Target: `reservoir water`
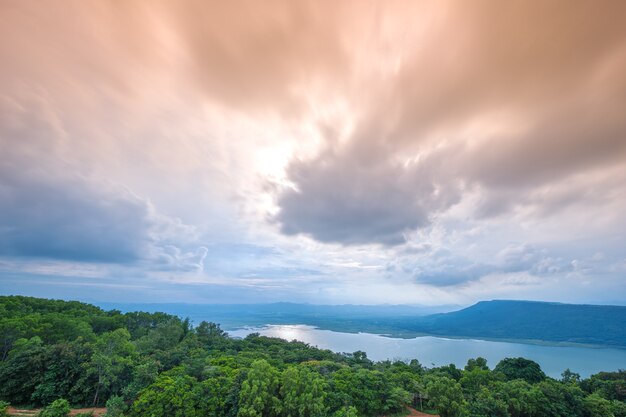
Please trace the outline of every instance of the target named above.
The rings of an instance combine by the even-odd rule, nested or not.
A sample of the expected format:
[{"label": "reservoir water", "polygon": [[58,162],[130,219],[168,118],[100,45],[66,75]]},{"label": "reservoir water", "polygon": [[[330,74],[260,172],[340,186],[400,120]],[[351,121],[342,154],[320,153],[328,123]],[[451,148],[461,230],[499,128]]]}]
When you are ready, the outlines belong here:
[{"label": "reservoir water", "polygon": [[481,356],[488,360],[488,365],[492,368],[504,357],[524,357],[538,362],[546,374],[558,379],[563,371],[568,368],[584,377],[602,371],[613,371],[626,368],[626,350],[609,348],[559,347],[465,339],[450,339],[426,336],[409,339],[392,338],[368,333],[346,333],[323,330],[308,325],[268,325],[263,327],[235,329],[227,331],[231,336],[244,337],[250,333],[257,332],[264,336],[277,337],[288,340],[298,340],[320,348],[340,352],[365,351],[370,359],[378,361],[387,359],[394,360],[418,359],[426,367],[446,365],[452,363],[462,368],[469,358]]}]

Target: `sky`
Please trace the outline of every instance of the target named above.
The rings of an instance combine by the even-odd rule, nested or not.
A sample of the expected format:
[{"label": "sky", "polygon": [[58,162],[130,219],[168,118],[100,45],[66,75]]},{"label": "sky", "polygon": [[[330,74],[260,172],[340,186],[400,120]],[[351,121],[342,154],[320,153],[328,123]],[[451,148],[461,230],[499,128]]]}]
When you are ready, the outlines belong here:
[{"label": "sky", "polygon": [[325,304],[382,304],[465,305],[487,299],[521,299],[626,305],[626,2],[620,0],[474,1],[203,1],[0,0],[0,293],[106,302],[247,303],[285,301]]}]

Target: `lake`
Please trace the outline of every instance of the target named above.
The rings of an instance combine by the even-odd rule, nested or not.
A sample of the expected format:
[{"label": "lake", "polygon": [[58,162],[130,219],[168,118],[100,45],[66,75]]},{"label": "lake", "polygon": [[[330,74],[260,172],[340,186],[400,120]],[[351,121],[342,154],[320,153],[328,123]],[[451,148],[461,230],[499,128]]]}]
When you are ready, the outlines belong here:
[{"label": "lake", "polygon": [[458,367],[464,367],[468,359],[482,356],[488,360],[488,364],[492,369],[504,357],[524,357],[538,362],[546,374],[555,378],[560,378],[561,373],[568,368],[584,377],[602,371],[612,371],[626,368],[626,350],[609,348],[559,347],[465,339],[451,339],[427,336],[410,339],[393,338],[367,333],[345,333],[319,329],[309,325],[269,325],[262,327],[244,328],[227,331],[231,336],[243,337],[255,331],[265,336],[276,337],[288,340],[298,340],[320,348],[340,352],[365,351],[370,359],[378,361],[387,359],[396,360],[418,359],[424,366],[431,367],[453,363]]}]

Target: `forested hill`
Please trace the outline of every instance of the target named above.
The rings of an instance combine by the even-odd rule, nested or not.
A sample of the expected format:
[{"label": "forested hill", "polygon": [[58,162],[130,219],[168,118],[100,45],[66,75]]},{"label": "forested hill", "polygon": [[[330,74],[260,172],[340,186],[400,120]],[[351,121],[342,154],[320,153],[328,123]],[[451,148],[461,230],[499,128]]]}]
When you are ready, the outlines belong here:
[{"label": "forested hill", "polygon": [[107,406],[106,417],[371,417],[404,415],[407,405],[421,406],[443,417],[626,417],[626,371],[602,372],[585,379],[567,369],[559,380],[547,377],[536,362],[522,358],[505,358],[493,367],[482,358],[469,359],[464,369],[451,365],[429,368],[422,366],[418,360],[372,362],[363,351],[341,354],[319,349],[300,342],[291,342],[252,334],[243,339],[230,338],[217,324],[204,321],[194,326],[189,320],[163,313],[106,311],[88,304],[14,296],[0,298],[0,416],[5,416],[9,403],[18,406],[47,406],[38,417],[68,417],[70,406]]},{"label": "forested hill", "polygon": [[541,302],[496,300],[480,302],[470,307],[454,312],[432,315],[415,319],[414,323],[407,323],[403,326],[411,330],[437,335],[459,336],[577,343],[626,347],[626,306],[579,305]]}]

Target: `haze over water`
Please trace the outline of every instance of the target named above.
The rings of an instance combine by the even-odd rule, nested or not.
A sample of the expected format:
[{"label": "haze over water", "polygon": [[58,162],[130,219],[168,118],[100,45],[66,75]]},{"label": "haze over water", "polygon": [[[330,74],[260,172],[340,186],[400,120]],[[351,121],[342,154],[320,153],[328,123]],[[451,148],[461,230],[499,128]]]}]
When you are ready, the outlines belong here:
[{"label": "haze over water", "polygon": [[248,328],[230,330],[229,334],[236,337],[244,337],[251,333],[257,332],[265,336],[276,337],[288,340],[298,340],[325,349],[329,349],[336,352],[353,352],[359,350],[365,351],[370,359],[378,361],[383,360],[401,360],[418,359],[425,367],[440,366],[452,363],[461,368],[465,366],[468,359],[482,356],[488,360],[488,365],[492,368],[504,357],[524,357],[538,362],[547,375],[558,379],[563,371],[568,368],[584,377],[602,371],[608,371],[626,367],[626,350],[605,348],[565,347],[547,346],[465,339],[451,339],[427,336],[410,339],[393,338],[367,333],[346,333],[324,330],[305,325],[269,325],[264,327]]}]

